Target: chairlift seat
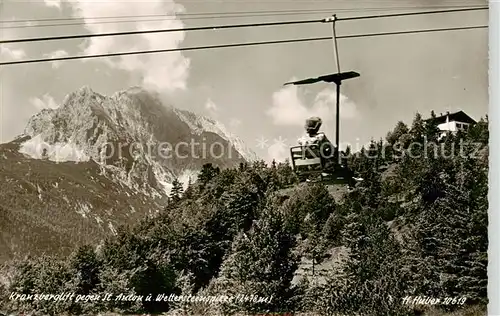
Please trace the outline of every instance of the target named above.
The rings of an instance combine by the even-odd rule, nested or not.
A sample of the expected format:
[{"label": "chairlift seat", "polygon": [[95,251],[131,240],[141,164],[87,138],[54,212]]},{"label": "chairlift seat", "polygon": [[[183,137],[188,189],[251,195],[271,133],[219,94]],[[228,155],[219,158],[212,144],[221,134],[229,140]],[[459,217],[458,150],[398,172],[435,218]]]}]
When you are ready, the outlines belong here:
[{"label": "chairlift seat", "polygon": [[321,182],[335,184],[352,184],[353,180],[349,169],[337,163],[336,163],[328,168],[325,164],[325,159],[322,159],[319,146],[315,145],[309,145],[307,146],[294,146],[290,148],[292,167],[294,171],[301,180],[306,180],[310,183],[314,179],[319,179]]}]

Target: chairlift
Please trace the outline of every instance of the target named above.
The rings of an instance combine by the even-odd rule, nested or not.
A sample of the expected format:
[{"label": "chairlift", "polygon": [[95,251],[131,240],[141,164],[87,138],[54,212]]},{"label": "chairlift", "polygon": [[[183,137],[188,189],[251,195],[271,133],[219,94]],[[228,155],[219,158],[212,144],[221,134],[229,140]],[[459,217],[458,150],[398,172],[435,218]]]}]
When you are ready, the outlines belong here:
[{"label": "chairlift", "polygon": [[[314,145],[300,146],[294,146],[290,148],[291,161],[293,170],[301,180],[310,181],[318,181],[336,184],[346,184],[350,187],[354,186],[356,182],[363,180],[354,177],[354,173],[347,167],[347,159],[341,154],[340,147],[340,87],[343,81],[355,78],[360,77],[359,73],[354,71],[342,72],[340,70],[337,39],[335,28],[336,16],[334,15],[323,22],[333,22],[333,33],[332,37],[334,45],[337,69],[337,73],[285,83],[286,86],[290,84],[297,85],[311,84],[319,82],[334,83],[336,86],[336,150],[333,157],[323,157],[320,147]],[[331,163],[333,158],[333,164]]]},{"label": "chairlift", "polygon": [[[359,77],[359,73],[352,71],[333,74],[291,82],[284,83],[287,85],[291,84],[296,85],[310,84],[318,82],[336,83],[336,150],[334,157],[324,157],[318,145],[298,146],[291,146],[290,152],[292,167],[300,180],[311,181],[318,181],[339,184],[347,184],[352,187],[355,184],[356,180],[352,171],[348,168],[346,158],[340,153],[340,137],[339,133],[340,121],[340,88],[342,81],[354,78]],[[327,168],[327,159],[333,159],[335,163],[331,167]]]}]

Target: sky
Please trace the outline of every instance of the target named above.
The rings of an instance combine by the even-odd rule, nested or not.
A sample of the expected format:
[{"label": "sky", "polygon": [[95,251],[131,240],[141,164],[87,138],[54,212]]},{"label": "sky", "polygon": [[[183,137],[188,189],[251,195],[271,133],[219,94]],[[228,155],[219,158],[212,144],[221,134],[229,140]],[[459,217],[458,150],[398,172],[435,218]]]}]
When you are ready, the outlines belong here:
[{"label": "sky", "polygon": [[[0,66],[0,143],[7,142],[22,133],[30,117],[44,108],[58,108],[66,95],[85,85],[106,96],[139,84],[157,90],[174,106],[212,117],[222,123],[264,159],[276,158],[281,161],[288,156],[288,146],[294,145],[302,134],[305,118],[319,115],[323,120],[323,129],[331,140],[335,140],[335,86],[325,83],[303,86],[282,86],[285,82],[337,72],[332,40],[322,41],[193,51],[18,65]],[[486,116],[488,108],[488,29],[475,30],[339,39],[338,44],[341,71],[357,71],[361,77],[347,81],[342,84],[340,137],[342,145],[349,144],[355,150],[373,139],[381,139],[400,120],[410,124],[417,111],[427,117],[432,109],[437,113],[462,110],[476,119]],[[487,0],[220,0],[148,0],[142,1],[36,0],[28,1],[0,0],[0,38],[7,39],[233,24],[315,19],[327,17],[335,13],[340,17],[448,9],[466,5],[487,5]],[[332,34],[331,23],[163,33],[27,43],[3,44],[0,48],[0,60],[5,61],[222,44],[328,36]],[[480,11],[337,22],[337,35],[343,35],[482,25],[488,24],[488,12]],[[266,11],[266,16],[250,13],[256,11]],[[67,24],[60,26],[40,26],[44,24]],[[48,21],[42,19],[73,19]],[[163,18],[150,15],[166,14]],[[323,12],[310,13],[311,9]]]}]

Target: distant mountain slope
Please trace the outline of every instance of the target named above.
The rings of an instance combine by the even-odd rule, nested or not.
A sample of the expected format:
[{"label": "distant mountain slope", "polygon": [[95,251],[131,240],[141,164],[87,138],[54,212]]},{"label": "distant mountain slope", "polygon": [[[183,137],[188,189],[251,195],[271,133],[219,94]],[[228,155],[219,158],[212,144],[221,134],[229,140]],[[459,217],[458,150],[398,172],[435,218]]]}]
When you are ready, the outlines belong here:
[{"label": "distant mountain slope", "polygon": [[152,215],[161,209],[163,204],[161,199],[151,197],[114,182],[100,173],[100,167],[94,162],[85,162],[76,164],[72,162],[56,163],[46,160],[31,159],[18,152],[18,143],[0,144],[0,180],[3,184],[0,194],[0,261],[12,258],[16,255],[51,253],[67,254],[78,244],[89,242],[97,242],[107,235],[115,233],[119,224],[136,222],[147,214]]},{"label": "distant mountain slope", "polygon": [[163,207],[172,182],[176,177],[187,184],[188,178],[196,178],[196,171],[206,162],[222,167],[233,167],[242,162],[258,158],[238,138],[226,132],[221,124],[213,120],[163,104],[155,94],[139,88],[132,88],[109,97],[95,93],[87,86],[66,97],[59,109],[46,109],[33,116],[28,123],[23,134],[10,143],[0,145],[0,180],[3,184],[0,193],[0,262],[16,255],[50,253],[67,254],[77,243],[96,242],[115,232],[118,225],[136,222],[148,214],[154,214]]}]

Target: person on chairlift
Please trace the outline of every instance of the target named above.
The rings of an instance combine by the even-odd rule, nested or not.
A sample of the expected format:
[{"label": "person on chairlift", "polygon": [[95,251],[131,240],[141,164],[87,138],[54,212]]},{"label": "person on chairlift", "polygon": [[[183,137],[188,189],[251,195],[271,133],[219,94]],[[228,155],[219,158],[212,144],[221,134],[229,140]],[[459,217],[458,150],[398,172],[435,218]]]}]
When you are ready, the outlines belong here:
[{"label": "person on chairlift", "polygon": [[337,149],[335,145],[331,143],[323,132],[319,132],[322,122],[321,118],[317,117],[311,117],[306,120],[305,125],[306,135],[298,140],[299,145],[304,146],[316,145],[319,147],[320,151],[321,158],[323,159],[326,168],[333,167],[335,164],[335,158],[337,155]]}]

